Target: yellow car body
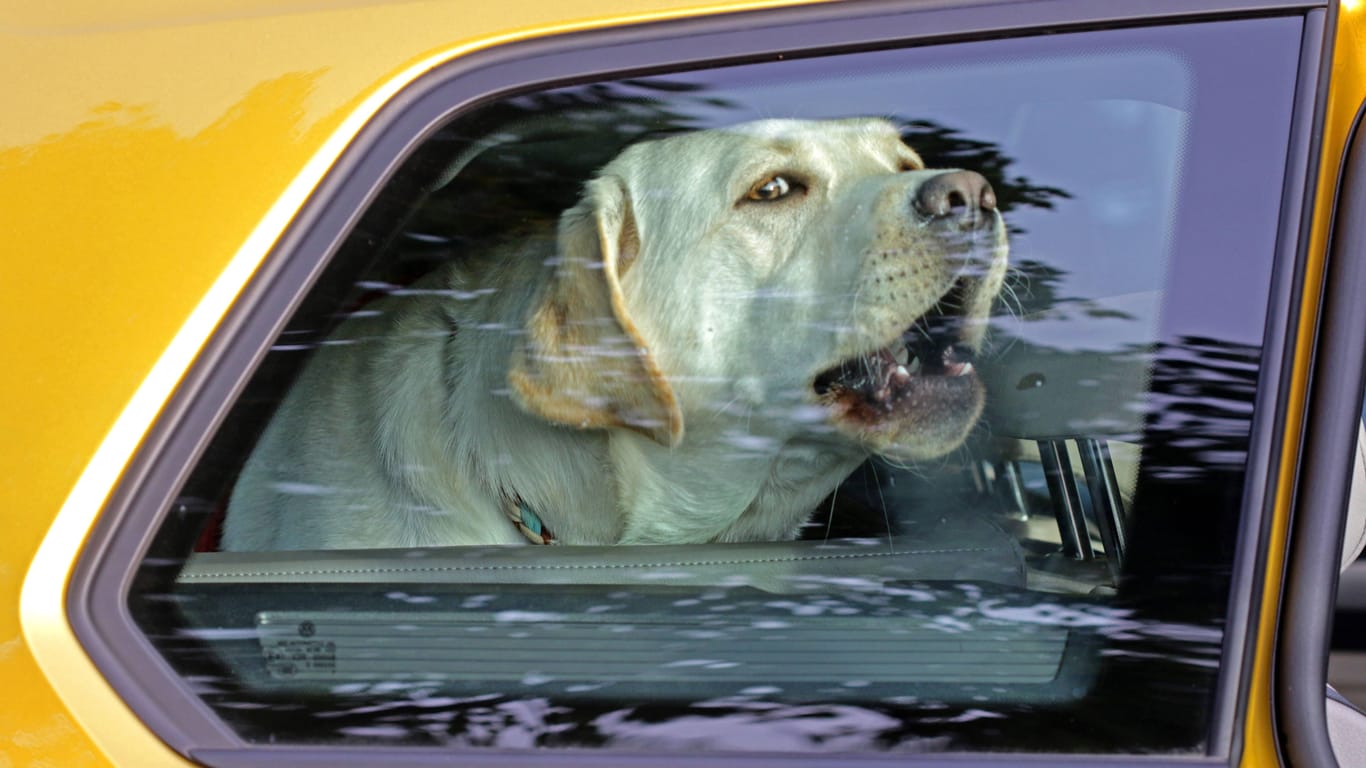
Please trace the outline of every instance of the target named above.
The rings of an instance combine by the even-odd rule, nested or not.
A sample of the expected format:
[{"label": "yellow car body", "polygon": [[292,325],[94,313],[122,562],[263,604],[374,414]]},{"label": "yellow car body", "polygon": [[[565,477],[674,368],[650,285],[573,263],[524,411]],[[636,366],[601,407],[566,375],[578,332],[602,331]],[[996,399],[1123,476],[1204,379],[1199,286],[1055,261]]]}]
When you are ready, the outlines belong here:
[{"label": "yellow car body", "polygon": [[[471,4],[460,2],[422,4],[316,3],[281,9],[270,3],[128,3],[115,7],[95,2],[7,10],[3,48],[15,110],[3,126],[3,206],[13,247],[5,296],[13,311],[5,354],[17,364],[5,381],[4,452],[15,472],[6,484],[13,515],[5,541],[4,681],[16,696],[3,710],[7,757],[15,764],[184,764],[126,710],[82,653],[63,618],[63,587],[74,553],[139,439],[222,314],[311,190],[370,115],[405,84],[444,60],[499,44],[555,33],[725,10],[706,3],[585,3],[568,15],[561,3]],[[73,202],[74,185],[102,191],[84,198],[74,219],[62,200]],[[28,582],[27,617],[20,622],[21,591]],[[54,686],[47,675],[76,673]],[[745,2],[730,10],[764,6]]]},{"label": "yellow car body", "polygon": [[[135,717],[85,654],[65,617],[65,588],[83,542],[126,465],[189,365],[300,207],[370,116],[413,80],[443,62],[498,45],[579,30],[759,9],[787,2],[696,3],[685,0],[476,3],[448,0],[379,4],[368,0],[199,0],[189,4],[142,0],[115,4],[71,1],[11,7],[0,14],[0,51],[7,106],[0,120],[0,208],[7,255],[0,295],[6,368],[0,387],[0,463],[4,468],[5,535],[0,540],[0,673],[7,699],[0,711],[0,765],[188,765]],[[1279,497],[1266,551],[1254,674],[1243,726],[1243,766],[1277,765],[1279,751],[1271,681],[1291,499],[1314,328],[1313,311],[1298,319],[1299,345],[1285,435]],[[1342,0],[1334,16],[1332,63],[1302,306],[1317,307],[1335,186],[1354,117],[1366,96],[1366,2]]]}]

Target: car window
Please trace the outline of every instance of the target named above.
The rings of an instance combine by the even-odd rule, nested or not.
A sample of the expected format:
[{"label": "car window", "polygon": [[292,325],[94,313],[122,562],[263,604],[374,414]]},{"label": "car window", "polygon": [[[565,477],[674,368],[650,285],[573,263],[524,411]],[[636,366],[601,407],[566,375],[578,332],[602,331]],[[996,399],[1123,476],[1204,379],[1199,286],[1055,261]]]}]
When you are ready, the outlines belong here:
[{"label": "car window", "polygon": [[1224,748],[1211,739],[1299,54],[1300,19],[1286,17],[985,40],[812,56],[573,84],[494,99],[434,126],[360,212],[331,265],[275,342],[188,477],[129,596],[128,608],[155,648],[225,724],[250,744],[765,752],[1035,751],[1204,753]]}]

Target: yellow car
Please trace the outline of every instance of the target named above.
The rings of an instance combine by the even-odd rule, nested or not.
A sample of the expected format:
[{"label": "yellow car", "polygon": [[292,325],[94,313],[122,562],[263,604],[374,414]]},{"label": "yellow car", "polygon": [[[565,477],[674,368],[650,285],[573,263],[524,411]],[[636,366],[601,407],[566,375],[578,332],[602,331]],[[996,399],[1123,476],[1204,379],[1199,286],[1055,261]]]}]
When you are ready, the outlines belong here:
[{"label": "yellow car", "polygon": [[6,105],[0,120],[0,202],[7,253],[1,422],[6,524],[0,551],[1,765],[834,765],[932,762],[959,765],[1366,765],[1366,716],[1325,685],[1337,576],[1366,542],[1366,468],[1361,453],[1366,347],[1366,144],[1356,128],[1366,97],[1366,8],[1357,0],[1165,0],[1118,4],[1062,0],[804,3],[783,0],[520,3],[212,0],[9,7],[0,26]]}]

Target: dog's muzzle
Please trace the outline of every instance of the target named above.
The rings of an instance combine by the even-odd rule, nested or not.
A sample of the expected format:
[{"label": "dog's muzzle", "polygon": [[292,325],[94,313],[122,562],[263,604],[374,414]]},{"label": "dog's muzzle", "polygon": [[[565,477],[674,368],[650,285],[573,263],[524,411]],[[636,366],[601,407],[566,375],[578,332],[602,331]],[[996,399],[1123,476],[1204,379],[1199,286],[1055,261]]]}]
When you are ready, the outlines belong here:
[{"label": "dog's muzzle", "polygon": [[997,212],[996,194],[984,176],[970,171],[948,171],[925,180],[911,195],[907,212],[934,244],[914,258],[938,258],[949,272],[951,283],[930,310],[908,320],[898,335],[874,350],[849,358],[817,374],[811,385],[818,400],[830,408],[836,424],[877,449],[918,456],[940,455],[958,445],[981,413],[984,389],[977,375],[975,354],[1004,270],[1004,226]]}]

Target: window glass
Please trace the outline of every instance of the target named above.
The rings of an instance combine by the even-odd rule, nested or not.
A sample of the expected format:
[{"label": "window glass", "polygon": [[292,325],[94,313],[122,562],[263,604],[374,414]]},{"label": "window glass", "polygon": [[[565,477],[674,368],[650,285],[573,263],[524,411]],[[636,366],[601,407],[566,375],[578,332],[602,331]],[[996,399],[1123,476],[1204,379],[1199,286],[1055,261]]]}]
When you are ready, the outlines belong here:
[{"label": "window glass", "polygon": [[584,84],[513,96],[456,117],[414,150],[363,214],[190,475],[130,596],[130,609],[158,650],[248,742],[633,750],[1206,752],[1214,708],[1298,57],[1299,19],[1264,18],[823,55]]}]

